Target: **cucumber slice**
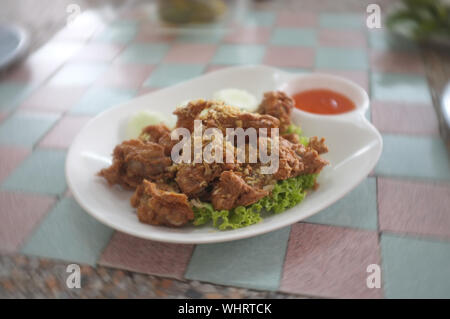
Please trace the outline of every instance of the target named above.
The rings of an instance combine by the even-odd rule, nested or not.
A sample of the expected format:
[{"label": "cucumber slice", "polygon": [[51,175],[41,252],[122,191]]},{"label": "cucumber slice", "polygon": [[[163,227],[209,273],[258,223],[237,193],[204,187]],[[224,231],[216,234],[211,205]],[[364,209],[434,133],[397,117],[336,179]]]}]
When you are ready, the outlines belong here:
[{"label": "cucumber slice", "polygon": [[229,105],[234,106],[246,111],[252,112],[256,110],[258,106],[258,102],[255,96],[244,90],[237,89],[233,88],[223,89],[218,91],[213,94],[213,99],[222,101]]},{"label": "cucumber slice", "polygon": [[142,129],[149,125],[154,125],[158,124],[163,123],[167,125],[169,121],[166,119],[164,115],[158,112],[146,111],[139,111],[131,116],[128,121],[126,129],[126,139],[133,139],[138,138],[141,133]]}]

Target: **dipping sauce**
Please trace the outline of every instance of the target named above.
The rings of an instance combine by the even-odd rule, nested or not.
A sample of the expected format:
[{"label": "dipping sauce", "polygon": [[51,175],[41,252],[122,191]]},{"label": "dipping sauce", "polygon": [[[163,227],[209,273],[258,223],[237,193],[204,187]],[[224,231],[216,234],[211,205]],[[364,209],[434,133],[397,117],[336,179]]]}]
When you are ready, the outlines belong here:
[{"label": "dipping sauce", "polygon": [[295,102],[295,107],[304,111],[312,113],[321,114],[338,114],[348,112],[354,110],[356,107],[354,103],[350,99],[343,95],[337,92],[331,90],[325,89],[313,89],[298,93],[292,96]]}]

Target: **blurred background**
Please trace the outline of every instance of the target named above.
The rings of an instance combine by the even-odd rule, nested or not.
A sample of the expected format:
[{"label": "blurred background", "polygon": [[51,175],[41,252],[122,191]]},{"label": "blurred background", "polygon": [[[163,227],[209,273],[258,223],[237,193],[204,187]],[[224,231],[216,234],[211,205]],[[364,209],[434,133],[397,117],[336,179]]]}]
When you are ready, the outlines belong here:
[{"label": "blurred background", "polygon": [[[0,298],[136,297],[231,298],[296,298],[300,297],[371,298],[450,298],[450,168],[449,163],[450,81],[450,3],[446,0],[377,0],[341,0],[208,0],[38,0],[18,0],[1,3],[0,19]],[[337,203],[307,220],[272,236],[217,245],[170,245],[137,239],[114,231],[94,220],[78,206],[66,185],[64,174],[65,156],[70,143],[86,122],[99,113],[124,101],[215,70],[244,64],[265,64],[298,74],[321,71],[348,78],[366,89],[371,99],[371,107],[367,117],[383,135],[384,151],[373,173],[356,189]],[[67,266],[73,263],[81,266],[81,288],[69,288]],[[369,288],[366,284],[370,264],[380,265],[381,288]],[[230,265],[223,272],[207,273],[204,264],[213,259],[216,264]],[[277,247],[275,255],[264,254],[264,247]],[[256,258],[242,258],[253,250],[261,252]]]}]

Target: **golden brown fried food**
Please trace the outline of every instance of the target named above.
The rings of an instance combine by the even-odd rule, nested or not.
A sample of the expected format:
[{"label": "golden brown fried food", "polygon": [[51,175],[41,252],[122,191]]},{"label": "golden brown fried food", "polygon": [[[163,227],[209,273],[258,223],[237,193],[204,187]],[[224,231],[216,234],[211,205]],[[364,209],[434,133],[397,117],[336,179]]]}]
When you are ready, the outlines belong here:
[{"label": "golden brown fried food", "polygon": [[293,144],[293,148],[296,154],[300,157],[304,167],[302,174],[317,174],[329,163],[325,159],[321,158],[316,150],[308,146],[306,147],[302,144]]},{"label": "golden brown fried food", "polygon": [[304,170],[304,164],[301,159],[296,153],[293,146],[294,144],[285,139],[281,137],[279,139],[279,166],[277,172],[275,172],[274,177],[277,180],[284,180],[288,178],[297,176],[301,174]]},{"label": "golden brown fried food", "polygon": [[171,140],[171,131],[166,125],[162,124],[158,124],[156,125],[150,125],[144,128],[139,138],[143,141],[148,142],[152,142],[160,145],[164,147],[164,151],[165,155],[170,156],[173,146],[179,141],[175,140]]},{"label": "golden brown fried food", "polygon": [[149,125],[147,126],[143,129],[139,138],[145,141],[156,143],[164,136],[166,135],[170,135],[170,129],[164,124],[159,124],[155,125]]},{"label": "golden brown fried food", "polygon": [[282,137],[290,142],[294,144],[296,144],[300,143],[300,139],[298,135],[295,133],[285,133],[287,134],[282,134],[281,137]]},{"label": "golden brown fried food", "polygon": [[212,101],[208,101],[199,99],[201,100],[192,101],[188,103],[185,107],[179,107],[172,113],[177,116],[177,120],[176,127],[179,128],[187,128],[192,133],[194,129],[194,120],[197,119],[201,112],[206,109],[211,107],[215,103]]},{"label": "golden brown fried food", "polygon": [[270,129],[279,127],[280,123],[278,119],[270,115],[265,115],[256,113],[244,112],[235,107],[226,105],[224,103],[216,101],[210,101],[198,100],[190,102],[187,106],[178,108],[174,113],[178,118],[176,126],[178,128],[186,128],[192,133],[194,129],[194,120],[202,120],[202,125],[206,128],[219,128],[225,135],[226,131],[226,128],[241,128],[246,129],[251,127],[256,129],[263,128],[268,128],[268,135],[270,135]]},{"label": "golden brown fried food", "polygon": [[250,186],[238,175],[234,172],[230,171],[225,171],[221,173],[219,182],[214,187],[212,194],[212,201],[213,207],[217,210],[228,210],[238,206],[246,206],[255,203],[260,199],[268,195],[268,191],[262,189],[258,189]]},{"label": "golden brown fried food", "polygon": [[175,180],[181,191],[186,194],[191,198],[205,196],[205,192],[211,182],[212,182],[219,177],[222,171],[233,169],[239,165],[231,163],[204,163],[192,164],[183,164],[179,165],[176,175]]},{"label": "golden brown fried food", "polygon": [[325,139],[323,138],[319,139],[318,137],[314,136],[315,137],[311,137],[309,140],[308,146],[312,148],[318,152],[318,154],[323,154],[328,152],[328,148],[325,144]]},{"label": "golden brown fried food", "polygon": [[226,128],[241,128],[245,129],[249,128],[253,128],[257,130],[263,128],[267,128],[267,135],[270,136],[270,129],[279,127],[280,123],[278,119],[270,115],[264,115],[256,113],[244,112],[235,107],[225,105],[218,102],[211,107],[205,112],[198,117],[203,121],[203,125],[209,128],[218,128],[226,135]]},{"label": "golden brown fried food", "polygon": [[131,205],[137,209],[138,218],[140,222],[155,225],[163,225],[177,227],[184,225],[195,217],[190,204],[186,195],[184,194],[159,189],[154,183],[144,180],[142,184],[137,188],[130,200]]},{"label": "golden brown fried food", "polygon": [[162,180],[171,177],[171,173],[167,170],[172,164],[171,158],[165,155],[163,146],[157,144],[152,142],[144,142],[140,140],[128,140],[116,146],[113,153],[113,161],[111,166],[101,170],[98,174],[106,179],[110,185],[117,184],[127,188],[135,188],[142,182],[144,178],[154,181]]},{"label": "golden brown fried food", "polygon": [[273,178],[277,180],[281,180],[306,174],[318,174],[328,163],[327,161],[320,157],[317,151],[311,147],[307,146],[307,147],[300,143],[294,144],[280,136],[279,141],[279,167]]},{"label": "golden brown fried food", "polygon": [[280,132],[281,134],[285,132],[287,128],[291,123],[291,119],[290,119],[294,103],[293,99],[287,95],[283,92],[279,91],[273,91],[269,92],[266,92],[257,112],[261,114],[267,114],[272,116],[276,118],[280,121]]}]

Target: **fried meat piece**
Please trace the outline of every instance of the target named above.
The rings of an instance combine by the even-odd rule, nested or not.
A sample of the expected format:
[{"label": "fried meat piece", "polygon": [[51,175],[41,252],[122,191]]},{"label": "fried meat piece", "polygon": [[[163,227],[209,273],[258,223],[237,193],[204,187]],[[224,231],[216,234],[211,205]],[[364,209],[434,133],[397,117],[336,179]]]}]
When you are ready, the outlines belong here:
[{"label": "fried meat piece", "polygon": [[177,227],[184,225],[190,220],[194,219],[194,214],[190,204],[186,195],[184,194],[159,189],[154,183],[144,180],[142,184],[138,186],[130,201],[131,205],[137,209],[137,214],[140,222],[155,225],[163,225]]},{"label": "fried meat piece", "polygon": [[170,131],[165,124],[158,124],[156,125],[149,125],[147,126],[142,130],[140,138],[146,141],[157,143],[160,139],[162,137],[166,135],[170,135]]},{"label": "fried meat piece", "polygon": [[236,172],[247,184],[255,188],[262,189],[266,189],[266,187],[272,188],[268,185],[271,185],[276,182],[272,174],[262,174],[261,169],[262,164],[258,162],[259,163],[253,163],[245,164],[238,168]]},{"label": "fried meat piece", "polygon": [[283,92],[279,91],[273,91],[269,92],[266,92],[257,112],[261,114],[267,114],[279,119],[280,123],[280,133],[286,132],[287,127],[292,123],[290,118],[294,104],[294,100]]},{"label": "fried meat piece", "polygon": [[327,164],[328,166],[328,161],[320,157],[318,152],[314,149],[310,147],[306,147],[302,144],[293,144],[293,148],[296,154],[300,157],[304,167],[302,174],[318,174]]},{"label": "fried meat piece", "polygon": [[305,174],[318,174],[328,162],[320,157],[317,151],[309,146],[307,147],[300,143],[294,144],[280,136],[279,141],[279,166],[277,171],[274,175],[274,179],[281,180]]},{"label": "fried meat piece", "polygon": [[206,109],[211,107],[214,103],[213,101],[199,100],[195,100],[197,101],[192,101],[188,103],[185,107],[179,107],[172,113],[177,116],[177,120],[176,127],[179,128],[187,128],[192,133],[194,129],[194,120],[197,119],[201,112]]},{"label": "fried meat piece", "polygon": [[141,183],[144,178],[155,181],[170,177],[170,172],[166,169],[172,164],[172,160],[164,154],[164,149],[162,146],[152,142],[144,142],[140,140],[128,140],[116,146],[113,153],[113,160],[112,165],[108,168],[102,169],[98,174],[106,179],[110,185],[117,184],[127,188],[135,188]]},{"label": "fried meat piece", "polygon": [[148,142],[152,142],[160,145],[164,147],[164,152],[166,156],[170,156],[172,148],[178,141],[174,140],[171,140],[171,131],[166,125],[162,124],[156,125],[150,125],[144,128],[139,138],[144,141]]},{"label": "fried meat piece", "polygon": [[268,135],[270,135],[270,129],[279,127],[280,123],[278,119],[270,115],[246,112],[244,112],[237,108],[232,106],[228,106],[221,102],[199,100],[190,102],[187,106],[178,108],[174,113],[178,118],[176,127],[188,128],[192,133],[194,129],[194,120],[202,120],[202,124],[208,128],[219,128],[225,135],[226,131],[226,128],[241,128],[245,129],[251,127],[256,129],[263,128],[268,128]]},{"label": "fried meat piece", "polygon": [[294,144],[296,144],[300,143],[300,139],[298,135],[295,133],[288,133],[280,135],[285,139]]},{"label": "fried meat piece", "polygon": [[245,129],[250,128],[254,128],[258,133],[258,129],[265,128],[267,129],[267,135],[270,136],[270,128],[279,128],[280,122],[277,118],[270,115],[246,112],[242,111],[235,107],[225,105],[221,103],[216,103],[206,112],[199,117],[207,128],[218,128],[226,135],[226,128],[241,128]]},{"label": "fried meat piece", "polygon": [[312,148],[318,152],[318,154],[328,153],[328,148],[325,144],[325,139],[323,138],[319,139],[319,138],[315,136],[316,137],[311,137],[309,140],[308,146]]},{"label": "fried meat piece", "polygon": [[296,145],[287,140],[280,136],[279,141],[279,166],[277,172],[274,173],[274,178],[278,180],[284,180],[288,178],[300,175],[304,170],[304,165],[301,159],[296,153],[293,145]]},{"label": "fried meat piece", "polygon": [[251,187],[238,175],[234,172],[230,171],[225,171],[221,173],[219,181],[214,187],[212,194],[212,201],[213,207],[217,210],[228,210],[238,206],[246,206],[255,203],[260,199],[268,195],[268,191]]},{"label": "fried meat piece", "polygon": [[237,165],[232,163],[228,164],[214,163],[210,164],[205,162],[204,163],[192,164],[183,164],[178,167],[175,180],[181,191],[190,197],[205,197],[209,184],[214,180],[218,178],[224,169],[232,169]]}]

